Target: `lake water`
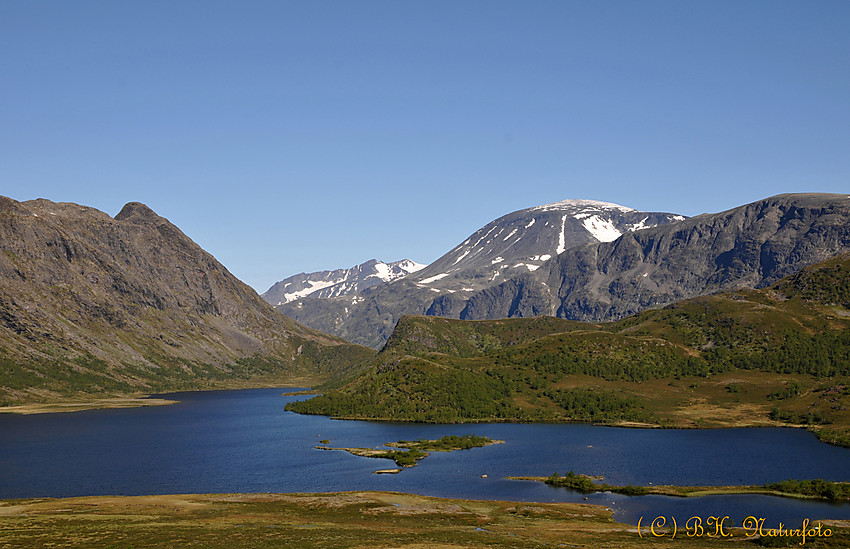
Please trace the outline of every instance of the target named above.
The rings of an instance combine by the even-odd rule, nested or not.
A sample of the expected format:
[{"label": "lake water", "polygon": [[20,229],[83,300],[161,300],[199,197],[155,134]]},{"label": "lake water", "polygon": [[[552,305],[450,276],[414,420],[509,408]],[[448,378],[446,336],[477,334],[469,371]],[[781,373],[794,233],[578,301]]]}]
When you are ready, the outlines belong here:
[{"label": "lake water", "polygon": [[[634,523],[658,517],[730,516],[737,525],[750,515],[766,519],[767,524],[797,525],[805,518],[850,518],[850,506],[765,496],[721,496],[685,499],[660,496],[630,497],[604,493],[586,496],[540,483],[506,480],[505,476],[543,476],[570,471],[603,476],[608,484],[652,484],[715,485],[761,484],[792,478],[817,478],[850,482],[850,450],[822,444],[810,433],[799,429],[638,430],[563,424],[509,424],[433,425],[332,420],[321,416],[302,416],[282,410],[287,402],[305,397],[281,396],[282,388],[169,394],[180,403],[169,406],[21,416],[0,413],[0,498],[247,492],[318,492],[356,490],[389,490],[443,497],[547,502],[558,501],[594,503],[613,508],[617,520]],[[449,453],[433,453],[416,467],[394,475],[374,475],[375,470],[394,467],[392,461],[359,457],[343,452],[317,450],[313,447],[326,438],[334,447],[376,447],[388,442],[474,433],[504,440],[506,444]]]}]

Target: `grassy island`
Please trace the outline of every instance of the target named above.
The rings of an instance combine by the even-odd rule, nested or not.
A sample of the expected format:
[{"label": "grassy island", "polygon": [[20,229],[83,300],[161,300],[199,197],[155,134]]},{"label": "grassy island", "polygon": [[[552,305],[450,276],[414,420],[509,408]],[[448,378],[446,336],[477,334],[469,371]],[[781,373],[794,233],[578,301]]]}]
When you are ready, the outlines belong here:
[{"label": "grassy island", "polygon": [[316,446],[317,449],[328,450],[342,450],[358,456],[374,458],[391,459],[400,467],[414,467],[418,461],[428,456],[430,451],[448,452],[503,443],[504,441],[494,440],[487,437],[468,434],[462,436],[448,435],[436,440],[419,439],[415,441],[398,441],[384,445],[393,448],[389,450],[366,448],[335,448],[324,446]]},{"label": "grassy island", "polygon": [[651,494],[684,497],[696,497],[712,495],[751,494],[759,494],[810,499],[822,499],[832,501],[850,501],[850,483],[842,482],[832,482],[819,479],[813,480],[790,480],[762,485],[732,486],[684,486],[662,485],[640,486],[629,485],[623,486],[593,482],[597,478],[570,471],[562,476],[556,472],[549,477],[508,477],[517,480],[531,480],[544,482],[552,486],[568,488],[584,493],[603,492],[610,492],[628,495],[647,495]]}]

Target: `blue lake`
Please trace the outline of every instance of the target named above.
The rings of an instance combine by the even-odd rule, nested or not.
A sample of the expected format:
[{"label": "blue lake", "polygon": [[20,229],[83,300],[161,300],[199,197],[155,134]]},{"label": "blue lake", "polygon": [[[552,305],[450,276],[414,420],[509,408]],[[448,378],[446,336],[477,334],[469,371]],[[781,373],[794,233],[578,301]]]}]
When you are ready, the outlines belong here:
[{"label": "blue lake", "polygon": [[[359,490],[399,491],[442,497],[548,502],[563,501],[602,504],[614,510],[616,520],[633,523],[658,517],[729,516],[738,525],[749,515],[766,519],[766,524],[798,525],[803,519],[850,518],[850,506],[765,496],[719,496],[687,499],[658,496],[629,497],[605,493],[586,496],[540,483],[506,480],[509,475],[543,476],[570,471],[602,476],[611,484],[653,484],[714,485],[762,484],[792,478],[850,481],[850,450],[820,443],[811,433],[797,429],[643,430],[560,424],[507,424],[433,425],[332,420],[321,416],[304,416],[283,411],[284,403],[305,397],[281,396],[282,388],[166,394],[180,403],[169,406],[24,416],[0,414],[0,498],[247,492],[317,492]],[[391,461],[353,456],[345,452],[322,451],[314,448],[324,438],[337,447],[378,447],[387,442],[473,433],[503,440],[506,444],[449,453],[433,453],[416,467],[394,475],[372,475],[376,469],[395,467]]]}]

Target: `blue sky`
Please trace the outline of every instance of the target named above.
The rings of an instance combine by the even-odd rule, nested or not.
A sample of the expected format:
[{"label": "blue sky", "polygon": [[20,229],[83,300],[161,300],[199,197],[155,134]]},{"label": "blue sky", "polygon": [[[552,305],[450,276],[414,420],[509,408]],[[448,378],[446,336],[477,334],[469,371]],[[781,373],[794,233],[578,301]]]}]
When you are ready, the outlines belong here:
[{"label": "blue sky", "polygon": [[433,261],[487,222],[510,211],[569,198],[605,200],[645,210],[694,214],[720,211],[782,192],[849,192],[850,176],[850,2],[842,1],[485,1],[61,2],[4,0],[0,12],[0,193],[21,201],[40,197],[89,205],[114,215],[128,201],[142,201],[178,226],[243,280],[262,293],[275,281],[298,272],[351,266],[369,259]]}]

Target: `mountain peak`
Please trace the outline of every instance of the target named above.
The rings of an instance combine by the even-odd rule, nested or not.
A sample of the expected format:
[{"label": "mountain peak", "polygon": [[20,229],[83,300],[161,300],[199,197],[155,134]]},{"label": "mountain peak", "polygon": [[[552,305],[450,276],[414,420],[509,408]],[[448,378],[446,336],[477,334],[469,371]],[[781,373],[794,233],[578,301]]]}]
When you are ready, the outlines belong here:
[{"label": "mountain peak", "polygon": [[581,208],[597,210],[616,210],[622,212],[631,212],[638,211],[633,208],[628,207],[612,203],[595,200],[583,199],[568,199],[553,203],[530,208],[526,211],[540,211],[561,210],[576,209]]},{"label": "mountain peak", "polygon": [[161,220],[162,218],[146,205],[139,202],[128,202],[114,218],[116,221],[147,222],[155,222]]}]

